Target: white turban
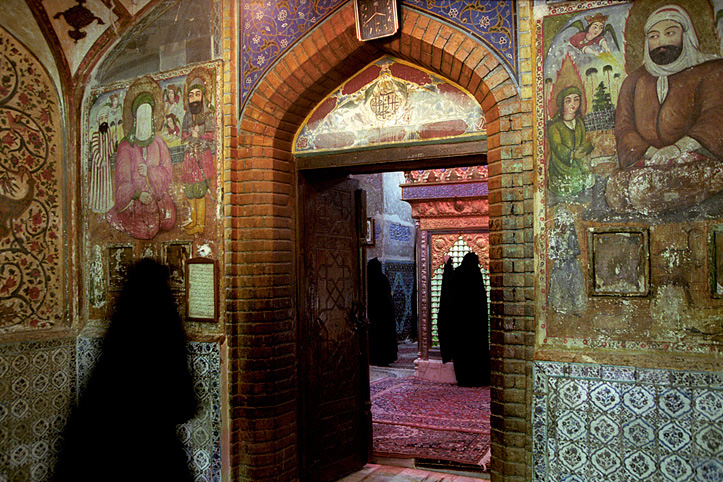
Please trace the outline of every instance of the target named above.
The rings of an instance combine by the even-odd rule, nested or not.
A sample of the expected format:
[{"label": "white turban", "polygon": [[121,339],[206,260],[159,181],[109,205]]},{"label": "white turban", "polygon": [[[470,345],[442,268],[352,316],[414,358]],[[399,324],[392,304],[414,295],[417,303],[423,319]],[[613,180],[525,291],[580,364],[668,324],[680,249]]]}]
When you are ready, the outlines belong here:
[{"label": "white turban", "polygon": [[101,117],[105,116],[107,120],[109,115],[110,111],[109,107],[106,105],[102,105],[104,106],[100,107],[96,115],[97,123]]},{"label": "white turban", "polygon": [[[658,78],[657,85],[658,98],[661,104],[668,94],[668,76],[711,59],[713,56],[703,54],[699,49],[699,42],[692,22],[686,10],[677,5],[667,5],[657,9],[649,16],[644,28],[645,35],[644,64],[648,72]],[[679,57],[671,63],[666,65],[660,65],[653,62],[650,56],[647,36],[652,27],[663,20],[670,20],[680,24],[683,30],[682,39],[682,51]]]}]

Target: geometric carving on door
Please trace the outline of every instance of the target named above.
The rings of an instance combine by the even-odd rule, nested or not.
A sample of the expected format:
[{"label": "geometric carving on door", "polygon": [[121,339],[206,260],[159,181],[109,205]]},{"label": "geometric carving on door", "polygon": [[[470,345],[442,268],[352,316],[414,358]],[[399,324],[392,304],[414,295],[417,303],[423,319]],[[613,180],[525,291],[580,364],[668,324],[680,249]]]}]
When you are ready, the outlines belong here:
[{"label": "geometric carving on door", "polygon": [[332,190],[327,192],[321,193],[322,201],[315,206],[316,221],[321,229],[331,237],[341,236],[342,237],[348,237],[352,236],[349,220],[354,215],[354,206],[353,201],[347,193]]}]

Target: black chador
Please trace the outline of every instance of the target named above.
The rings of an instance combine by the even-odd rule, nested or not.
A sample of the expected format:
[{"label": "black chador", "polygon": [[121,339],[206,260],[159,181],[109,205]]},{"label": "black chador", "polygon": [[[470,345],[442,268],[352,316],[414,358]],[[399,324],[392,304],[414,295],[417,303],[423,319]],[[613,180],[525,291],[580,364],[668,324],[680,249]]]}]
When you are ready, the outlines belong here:
[{"label": "black chador", "polygon": [[455,269],[449,286],[452,309],[449,314],[444,314],[448,319],[445,331],[451,335],[452,357],[458,385],[470,387],[479,386],[486,386],[490,384],[490,357],[488,335],[488,323],[487,300],[484,284],[477,254],[471,252],[465,255],[460,266]]},{"label": "black chador", "polygon": [[369,345],[369,356],[371,365],[380,366],[386,366],[397,360],[397,343],[396,332],[395,309],[389,280],[383,272],[381,263],[377,257],[368,262],[368,270],[367,274],[368,288]]},{"label": "black chador", "polygon": [[54,482],[85,482],[158,481],[191,482],[193,478],[183,446],[177,435],[177,425],[186,422],[195,415],[198,404],[188,363],[185,331],[169,286],[167,268],[154,261],[145,258],[134,266],[116,304],[97,365],[64,431],[64,442],[55,471]]}]

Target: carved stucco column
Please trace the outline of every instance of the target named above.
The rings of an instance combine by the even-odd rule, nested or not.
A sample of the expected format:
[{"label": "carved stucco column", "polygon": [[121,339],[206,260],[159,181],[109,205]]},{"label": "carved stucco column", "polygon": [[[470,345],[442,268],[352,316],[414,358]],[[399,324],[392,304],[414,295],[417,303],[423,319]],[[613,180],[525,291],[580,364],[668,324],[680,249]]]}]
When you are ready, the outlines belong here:
[{"label": "carved stucco column", "polygon": [[417,233],[418,324],[419,356],[416,363],[418,377],[454,381],[452,373],[441,373],[452,369],[442,367],[438,347],[433,347],[432,316],[432,281],[435,271],[445,263],[444,257],[461,237],[466,249],[477,252],[484,267],[489,265],[488,248],[489,244],[488,229],[487,166],[470,167],[407,172],[402,187],[402,199],[411,205]]}]

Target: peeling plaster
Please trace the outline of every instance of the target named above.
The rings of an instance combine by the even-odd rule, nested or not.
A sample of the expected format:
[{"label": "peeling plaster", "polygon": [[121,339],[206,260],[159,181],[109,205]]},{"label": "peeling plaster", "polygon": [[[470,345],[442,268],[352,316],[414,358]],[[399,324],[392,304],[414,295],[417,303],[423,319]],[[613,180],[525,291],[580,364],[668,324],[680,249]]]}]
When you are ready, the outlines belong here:
[{"label": "peeling plaster", "polygon": [[212,249],[210,245],[208,244],[202,244],[204,245],[199,245],[197,248],[197,252],[198,256],[203,257],[210,257],[212,253]]},{"label": "peeling plaster", "polygon": [[684,287],[675,285],[666,285],[657,288],[650,310],[651,315],[659,339],[663,339],[677,341],[681,341],[685,326],[689,325],[691,316],[691,309],[689,297]]}]

